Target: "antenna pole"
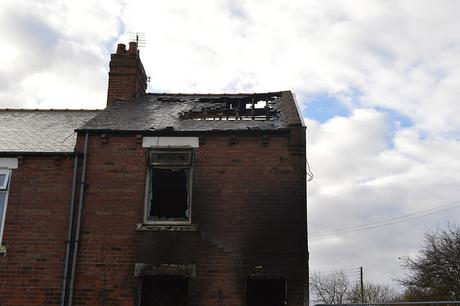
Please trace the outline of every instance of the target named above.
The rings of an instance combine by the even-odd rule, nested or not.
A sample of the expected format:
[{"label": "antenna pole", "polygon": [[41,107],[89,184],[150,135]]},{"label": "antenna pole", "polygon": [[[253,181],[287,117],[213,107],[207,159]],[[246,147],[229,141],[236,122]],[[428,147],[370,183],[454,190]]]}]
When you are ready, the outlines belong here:
[{"label": "antenna pole", "polygon": [[139,32],[131,32],[130,31],[129,36],[130,41],[135,42],[136,42],[138,47],[145,47],[146,42],[145,33]]}]

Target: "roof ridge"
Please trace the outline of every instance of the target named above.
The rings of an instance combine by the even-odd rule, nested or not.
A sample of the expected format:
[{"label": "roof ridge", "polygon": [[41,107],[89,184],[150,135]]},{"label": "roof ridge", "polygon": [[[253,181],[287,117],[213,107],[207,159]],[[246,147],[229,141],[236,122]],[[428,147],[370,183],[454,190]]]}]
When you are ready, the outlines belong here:
[{"label": "roof ridge", "polygon": [[158,96],[165,95],[186,96],[240,96],[257,95],[278,94],[280,94],[286,91],[273,91],[269,92],[261,92],[233,93],[170,93],[166,92],[160,93],[145,93],[145,95]]}]

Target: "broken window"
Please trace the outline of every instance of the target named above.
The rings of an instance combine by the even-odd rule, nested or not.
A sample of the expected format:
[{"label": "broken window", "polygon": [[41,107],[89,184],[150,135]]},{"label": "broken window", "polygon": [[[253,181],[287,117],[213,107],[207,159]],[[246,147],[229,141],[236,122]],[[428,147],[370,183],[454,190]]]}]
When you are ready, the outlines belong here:
[{"label": "broken window", "polygon": [[188,295],[188,278],[180,277],[168,276],[170,277],[144,277],[141,282],[140,305],[143,306],[183,306],[187,305]]},{"label": "broken window", "polygon": [[11,172],[11,170],[0,169],[0,246],[1,244],[3,235],[3,231],[5,220],[6,210],[8,195],[9,184]]},{"label": "broken window", "polygon": [[247,284],[246,292],[247,300],[247,306],[283,306],[287,305],[287,298],[286,290],[287,292],[286,280],[282,279],[248,279]]},{"label": "broken window", "polygon": [[152,221],[157,224],[176,223],[190,223],[191,199],[191,186],[192,164],[193,155],[191,150],[155,150],[150,152],[149,159],[148,190],[146,212],[146,221]]}]

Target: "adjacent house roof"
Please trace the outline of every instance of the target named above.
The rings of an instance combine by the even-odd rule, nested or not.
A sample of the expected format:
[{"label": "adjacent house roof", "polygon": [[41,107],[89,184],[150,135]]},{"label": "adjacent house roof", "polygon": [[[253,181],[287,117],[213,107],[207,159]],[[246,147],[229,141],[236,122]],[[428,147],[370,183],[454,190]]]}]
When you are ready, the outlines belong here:
[{"label": "adjacent house roof", "polygon": [[76,139],[76,134],[74,130],[82,125],[96,115],[99,111],[89,110],[34,110],[12,109],[0,110],[0,153],[70,153],[74,151]]},{"label": "adjacent house roof", "polygon": [[291,125],[302,125],[294,98],[290,91],[279,92],[248,94],[145,94],[131,100],[114,102],[112,106],[102,111],[77,130],[122,131],[153,131],[170,130],[182,132],[196,131],[200,132],[205,131],[271,130],[287,129]]}]

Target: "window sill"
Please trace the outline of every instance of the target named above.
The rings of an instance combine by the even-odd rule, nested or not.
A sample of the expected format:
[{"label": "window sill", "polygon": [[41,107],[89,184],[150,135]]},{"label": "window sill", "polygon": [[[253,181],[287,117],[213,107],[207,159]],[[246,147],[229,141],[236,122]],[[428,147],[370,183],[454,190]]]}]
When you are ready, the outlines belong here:
[{"label": "window sill", "polygon": [[5,255],[7,250],[6,245],[0,245],[0,255]]},{"label": "window sill", "polygon": [[166,224],[159,225],[155,225],[137,224],[136,229],[138,231],[143,231],[164,232],[192,232],[197,231],[197,224],[183,225],[164,225]]}]

